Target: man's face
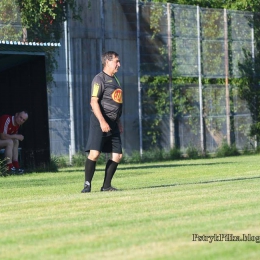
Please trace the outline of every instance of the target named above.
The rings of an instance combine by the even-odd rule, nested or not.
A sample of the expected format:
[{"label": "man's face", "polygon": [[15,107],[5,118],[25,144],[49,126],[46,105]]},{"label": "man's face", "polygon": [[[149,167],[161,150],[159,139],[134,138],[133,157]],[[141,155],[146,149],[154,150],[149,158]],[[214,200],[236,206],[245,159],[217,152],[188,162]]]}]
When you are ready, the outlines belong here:
[{"label": "man's face", "polygon": [[107,60],[106,65],[108,69],[109,67],[109,71],[110,70],[112,74],[115,74],[118,70],[120,66],[120,61],[119,57],[116,57],[114,55],[112,60]]},{"label": "man's face", "polygon": [[16,113],[15,118],[15,123],[18,125],[22,125],[28,118],[28,114],[24,112],[19,112],[21,113]]}]

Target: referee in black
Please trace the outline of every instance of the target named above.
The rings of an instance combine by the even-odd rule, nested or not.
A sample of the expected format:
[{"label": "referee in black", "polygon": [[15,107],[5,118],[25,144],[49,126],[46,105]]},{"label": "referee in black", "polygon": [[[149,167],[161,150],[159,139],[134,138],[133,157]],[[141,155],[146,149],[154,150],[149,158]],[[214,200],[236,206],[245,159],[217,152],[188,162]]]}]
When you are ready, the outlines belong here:
[{"label": "referee in black", "polygon": [[122,94],[122,89],[118,80],[115,74],[118,70],[120,66],[120,62],[119,55],[113,51],[107,51],[102,56],[102,60],[103,70],[93,78],[91,89],[91,101],[90,103],[92,110],[90,117],[89,133],[86,152],[88,152],[88,156],[85,163],[85,181],[83,190],[80,192],[86,193],[91,191],[91,182],[95,172],[96,164],[101,152],[107,153],[111,153],[111,158],[107,161],[103,185],[100,191],[116,191],[117,189],[111,185],[111,182],[118,165],[122,157],[122,148],[120,135],[123,131],[122,125],[120,119],[122,112],[122,105],[123,101]]}]

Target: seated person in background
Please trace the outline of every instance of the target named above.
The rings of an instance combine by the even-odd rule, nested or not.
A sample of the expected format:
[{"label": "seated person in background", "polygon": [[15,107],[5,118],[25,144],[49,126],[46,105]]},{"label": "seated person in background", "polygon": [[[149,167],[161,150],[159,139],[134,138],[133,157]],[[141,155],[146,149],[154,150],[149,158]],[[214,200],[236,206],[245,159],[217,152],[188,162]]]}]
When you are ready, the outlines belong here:
[{"label": "seated person in background", "polygon": [[8,171],[12,172],[16,172],[16,171],[21,173],[24,171],[20,168],[19,164],[18,159],[18,153],[19,141],[23,141],[24,140],[24,136],[20,134],[18,134],[18,130],[21,125],[28,119],[28,113],[25,111],[19,111],[21,112],[17,112],[14,116],[10,115],[4,115],[0,116],[0,149],[5,149],[5,156],[7,164]]}]

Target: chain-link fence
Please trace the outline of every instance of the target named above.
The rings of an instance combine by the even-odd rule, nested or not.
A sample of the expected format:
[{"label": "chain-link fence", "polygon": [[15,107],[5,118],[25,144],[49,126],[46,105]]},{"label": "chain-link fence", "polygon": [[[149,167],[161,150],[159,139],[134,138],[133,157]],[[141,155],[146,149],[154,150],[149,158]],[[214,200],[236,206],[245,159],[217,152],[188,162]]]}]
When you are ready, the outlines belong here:
[{"label": "chain-link fence", "polygon": [[[252,119],[246,102],[240,98],[237,86],[230,83],[232,79],[238,79],[242,76],[239,64],[247,63],[248,56],[253,63],[258,51],[256,47],[255,30],[259,25],[254,23],[256,14],[238,11],[202,8],[194,6],[155,3],[131,0],[123,0],[99,1],[93,0],[88,7],[83,8],[83,22],[69,20],[63,27],[64,36],[61,40],[61,48],[56,58],[59,68],[52,73],[57,86],[49,94],[49,116],[51,147],[52,153],[68,153],[72,144],[78,151],[84,149],[88,135],[89,93],[92,77],[101,70],[100,58],[102,51],[112,49],[119,53],[122,63],[118,76],[124,87],[124,103],[123,122],[126,130],[122,138],[124,147],[127,153],[137,150],[148,150],[156,147],[169,149],[177,145],[183,152],[190,146],[212,152],[225,141],[236,144],[239,149],[253,143],[248,134]],[[14,21],[0,19],[0,40],[23,41],[29,34],[32,39],[33,30],[25,31],[19,24],[19,16],[14,17]],[[78,2],[84,5],[84,1],[79,0]],[[255,75],[260,73],[255,70]],[[63,125],[60,130],[61,121]]]},{"label": "chain-link fence", "polygon": [[[252,13],[237,11],[214,9],[168,4],[149,4],[140,5],[139,13],[140,17],[140,71],[144,101],[143,108],[145,122],[143,126],[144,140],[144,149],[151,147],[151,142],[155,145],[169,148],[173,145],[170,136],[174,136],[173,141],[184,150],[190,146],[194,146],[205,151],[213,151],[224,142],[235,143],[237,147],[241,149],[252,144],[252,139],[248,136],[251,122],[251,117],[246,102],[240,99],[237,88],[229,83],[230,79],[242,77],[239,67],[239,63],[246,62],[245,52],[250,53],[253,61],[255,50],[255,45],[253,19],[254,17]],[[173,112],[171,117],[171,108]]]}]

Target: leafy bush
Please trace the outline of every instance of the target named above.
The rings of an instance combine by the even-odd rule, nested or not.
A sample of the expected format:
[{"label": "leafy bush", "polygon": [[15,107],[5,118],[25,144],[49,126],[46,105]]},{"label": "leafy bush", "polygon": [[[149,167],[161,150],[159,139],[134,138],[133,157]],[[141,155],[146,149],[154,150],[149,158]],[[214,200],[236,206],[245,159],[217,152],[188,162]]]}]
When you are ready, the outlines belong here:
[{"label": "leafy bush", "polygon": [[[175,147],[169,150],[166,150],[157,148],[150,150],[143,151],[142,157],[140,154],[140,151],[133,151],[130,155],[124,152],[123,151],[123,156],[121,162],[122,164],[133,163],[156,162],[174,160],[178,160],[183,158],[181,151]],[[70,166],[80,167],[84,167],[87,156],[84,152],[79,152],[72,157],[72,165],[70,165],[68,157],[64,156],[52,156],[50,165],[48,169],[53,171],[55,168],[62,168]],[[235,156],[240,154],[235,145],[229,146],[224,142],[223,145],[217,149],[216,157]],[[190,159],[206,158],[210,157],[208,153],[202,154],[200,150],[191,143],[186,150],[187,157]],[[105,164],[110,157],[110,154],[101,153],[101,154],[96,164],[102,165],[100,164]],[[249,151],[246,147],[244,150],[244,154],[250,154],[251,150]]]},{"label": "leafy bush", "polygon": [[101,165],[106,164],[107,160],[110,159],[111,156],[109,155],[111,154],[107,154],[101,153],[97,162],[98,165]]},{"label": "leafy bush", "polygon": [[132,163],[141,163],[142,159],[139,151],[133,151],[133,152],[129,158],[129,161],[127,162]]},{"label": "leafy bush", "polygon": [[[74,155],[73,154],[72,161],[72,166],[77,167],[84,167],[85,165],[86,160],[88,155],[87,156],[86,152],[80,152]],[[106,161],[110,158],[110,154],[107,154],[101,153],[97,162],[97,165],[101,165],[106,163]]]},{"label": "leafy bush", "polygon": [[143,152],[142,158],[142,162],[146,162],[161,161],[163,160],[163,154],[162,150],[157,148],[157,149],[150,150],[146,151]]},{"label": "leafy bush", "polygon": [[235,156],[240,155],[239,151],[238,150],[235,145],[235,144],[230,145],[230,147],[225,141],[216,151],[215,155],[217,156],[215,157],[222,157]]},{"label": "leafy bush", "polygon": [[85,165],[86,157],[86,153],[81,152],[79,153],[78,153],[74,155],[73,154],[72,161],[72,165],[76,167],[83,167]]},{"label": "leafy bush", "polygon": [[123,164],[126,163],[124,164],[130,163],[131,159],[131,156],[126,153],[123,151],[123,156],[121,160],[121,163]]},{"label": "leafy bush", "polygon": [[51,162],[49,162],[53,165],[55,165],[59,168],[64,168],[69,166],[70,165],[69,158],[68,156],[63,156],[65,155],[60,156],[52,155],[51,158]]},{"label": "leafy bush", "polygon": [[242,153],[244,154],[242,155],[251,155],[255,153],[256,151],[252,149],[250,149],[250,148],[247,144],[243,149]]},{"label": "leafy bush", "polygon": [[170,159],[175,160],[173,159],[179,160],[177,159],[181,159],[182,156],[181,153],[180,149],[179,149],[175,147],[171,149],[169,153],[170,153]]},{"label": "leafy bush", "polygon": [[191,159],[198,159],[200,156],[198,149],[193,145],[189,145],[186,151],[187,155],[188,158]]},{"label": "leafy bush", "polygon": [[255,153],[258,154],[260,153],[260,146],[257,146],[255,150]]},{"label": "leafy bush", "polygon": [[26,173],[30,173],[35,172],[39,173],[42,172],[58,172],[58,168],[62,166],[59,163],[62,157],[55,156],[51,156],[50,161],[49,163],[43,163],[37,166],[33,164],[27,165],[25,174]]},{"label": "leafy bush", "polygon": [[133,151],[131,155],[124,153],[123,156],[121,163],[136,163],[153,162],[168,161],[166,160],[180,159],[181,157],[181,153],[179,149],[175,148],[172,149],[168,151],[163,149],[155,148],[155,149],[143,151],[142,156],[140,155],[140,151]]},{"label": "leafy bush", "polygon": [[6,164],[5,159],[1,160],[3,159],[0,159],[0,176],[4,176],[4,177],[8,175]]}]

